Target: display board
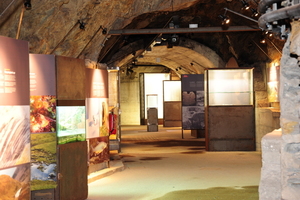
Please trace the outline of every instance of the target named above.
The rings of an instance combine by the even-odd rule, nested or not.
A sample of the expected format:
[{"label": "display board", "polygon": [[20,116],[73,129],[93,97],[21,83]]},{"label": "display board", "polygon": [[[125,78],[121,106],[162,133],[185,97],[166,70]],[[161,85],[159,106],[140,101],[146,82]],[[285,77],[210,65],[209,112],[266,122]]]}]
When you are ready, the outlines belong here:
[{"label": "display board", "polygon": [[[97,165],[104,162],[109,161],[109,121],[108,98],[108,74],[107,70],[93,69],[86,68],[86,87],[87,85],[86,94],[86,131],[86,135],[88,139],[89,151],[88,153],[89,157],[89,165]],[[92,169],[97,170],[97,167],[89,167],[91,173]]]},{"label": "display board", "polygon": [[190,130],[203,129],[205,128],[204,101],[204,74],[183,74],[185,75],[181,75],[181,81],[182,87],[181,85],[182,95],[182,129],[186,130]]},{"label": "display board", "polygon": [[[30,137],[29,114],[30,107],[29,104],[29,61],[28,42],[0,36],[0,118],[0,153],[0,183],[5,186],[0,187],[0,199],[6,199],[11,196],[18,197],[24,199],[30,199],[30,188],[29,184],[30,178]],[[6,189],[9,185],[10,190]]]},{"label": "display board", "polygon": [[57,140],[56,133],[56,123],[57,119],[56,106],[56,86],[55,63],[55,56],[51,55],[30,54],[30,121],[31,143],[31,190],[55,189],[57,185],[57,175],[56,170],[57,166],[56,153]]},{"label": "display board", "polygon": [[166,127],[180,127],[182,124],[182,120],[181,95],[181,81],[170,81],[167,80],[163,81],[163,94],[164,109],[163,126]]}]

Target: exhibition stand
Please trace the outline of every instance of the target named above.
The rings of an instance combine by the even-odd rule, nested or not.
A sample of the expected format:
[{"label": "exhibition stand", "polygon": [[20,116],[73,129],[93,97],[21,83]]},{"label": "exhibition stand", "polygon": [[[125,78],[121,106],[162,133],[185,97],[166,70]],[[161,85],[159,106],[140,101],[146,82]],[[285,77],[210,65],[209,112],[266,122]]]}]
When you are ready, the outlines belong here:
[{"label": "exhibition stand", "polygon": [[206,150],[211,151],[255,151],[255,118],[253,98],[253,69],[235,68],[237,69],[210,69],[205,71],[207,80],[206,91],[205,119],[206,125]]},{"label": "exhibition stand", "polygon": [[30,119],[29,115],[30,111],[29,100],[29,61],[28,42],[0,36],[0,120],[0,132],[1,136],[0,143],[0,181],[2,186],[0,188],[0,199],[12,199],[9,197],[16,197],[20,199],[30,199],[30,132]]}]

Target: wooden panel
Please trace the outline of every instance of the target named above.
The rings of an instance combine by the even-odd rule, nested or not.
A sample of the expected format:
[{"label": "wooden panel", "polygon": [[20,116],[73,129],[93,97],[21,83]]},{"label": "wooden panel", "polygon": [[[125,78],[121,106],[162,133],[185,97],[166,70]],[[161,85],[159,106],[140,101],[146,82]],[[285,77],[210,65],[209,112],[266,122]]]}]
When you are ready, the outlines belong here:
[{"label": "wooden panel", "polygon": [[207,137],[208,141],[208,150],[215,151],[238,151],[242,150],[245,151],[249,150],[250,151],[255,150],[255,135],[254,112],[254,108],[251,106],[230,106],[218,107],[210,106],[208,113],[208,133]]},{"label": "wooden panel", "polygon": [[87,142],[85,141],[83,142],[79,142],[64,144],[62,145],[58,145],[58,161],[59,159],[58,168],[59,175],[58,178],[58,199],[63,200],[69,199],[67,200],[83,200],[87,198],[88,194],[88,184],[87,175],[88,171],[87,162]]},{"label": "wooden panel", "polygon": [[60,56],[56,56],[56,65],[57,87],[57,96],[58,100],[84,100],[86,96],[85,79],[86,81],[85,70],[85,64],[84,60]]}]

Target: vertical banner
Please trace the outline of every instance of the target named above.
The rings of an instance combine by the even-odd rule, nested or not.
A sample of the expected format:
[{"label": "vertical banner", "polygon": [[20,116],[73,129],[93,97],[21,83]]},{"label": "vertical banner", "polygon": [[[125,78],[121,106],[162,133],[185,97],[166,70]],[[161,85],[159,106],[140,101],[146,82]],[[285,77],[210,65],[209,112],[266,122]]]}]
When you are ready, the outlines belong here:
[{"label": "vertical banner", "polygon": [[181,76],[182,90],[182,129],[189,130],[204,129],[205,127],[204,104],[204,74],[186,74]]},{"label": "vertical banner", "polygon": [[52,55],[48,55],[30,54],[30,121],[31,143],[31,190],[39,190],[56,188],[57,175],[56,170],[57,163],[56,158],[56,89],[55,66],[55,57]]},{"label": "vertical banner", "polygon": [[87,136],[89,143],[89,161],[90,165],[100,163],[109,160],[109,144],[108,146],[109,138],[109,121],[108,98],[108,74],[107,70],[93,69],[86,68],[86,98],[87,96],[86,105],[86,126]]},{"label": "vertical banner", "polygon": [[19,199],[30,199],[30,188],[29,184],[30,178],[30,137],[29,114],[29,60],[28,43],[25,41],[17,40],[10,38],[0,36],[0,116],[0,182],[3,185],[0,188],[0,199],[7,199],[7,197],[15,197]]}]

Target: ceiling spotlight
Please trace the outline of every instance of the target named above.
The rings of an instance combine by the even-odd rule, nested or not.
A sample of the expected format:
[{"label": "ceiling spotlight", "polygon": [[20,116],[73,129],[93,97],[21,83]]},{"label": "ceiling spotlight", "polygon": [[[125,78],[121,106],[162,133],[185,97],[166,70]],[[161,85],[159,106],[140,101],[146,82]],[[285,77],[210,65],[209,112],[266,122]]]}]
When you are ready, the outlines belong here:
[{"label": "ceiling spotlight", "polygon": [[179,36],[175,34],[173,34],[171,38],[171,42],[174,43],[178,42],[179,38]]},{"label": "ceiling spotlight", "polygon": [[260,43],[265,44],[266,42],[265,38],[263,36],[260,41]]},{"label": "ceiling spotlight", "polygon": [[228,25],[230,22],[230,18],[228,17],[224,14],[225,15],[219,15],[219,16],[222,20],[222,25]]},{"label": "ceiling spotlight", "polygon": [[174,22],[172,20],[169,24],[169,28],[172,29],[176,28],[175,27]]},{"label": "ceiling spotlight", "polygon": [[174,70],[178,71],[182,69],[181,67],[178,67]]},{"label": "ceiling spotlight", "polygon": [[102,29],[102,34],[105,35],[107,34],[107,28],[104,28],[101,24],[100,29]]},{"label": "ceiling spotlight", "polygon": [[251,14],[255,17],[257,17],[259,14],[256,9],[252,8],[250,8],[253,14]]},{"label": "ceiling spotlight", "polygon": [[31,1],[29,0],[24,0],[24,6],[26,10],[31,10],[32,6],[31,5]]},{"label": "ceiling spotlight", "polygon": [[241,1],[243,5],[243,9],[248,10],[250,9],[250,7],[248,3],[244,0],[241,0]]},{"label": "ceiling spotlight", "polygon": [[79,26],[80,29],[84,30],[85,28],[86,23],[82,22],[84,21],[78,20]]}]

